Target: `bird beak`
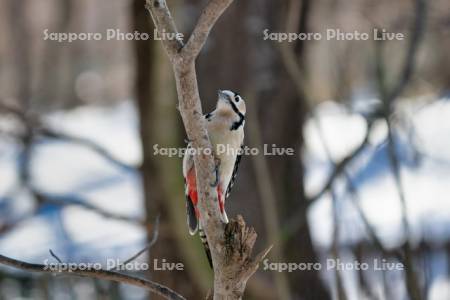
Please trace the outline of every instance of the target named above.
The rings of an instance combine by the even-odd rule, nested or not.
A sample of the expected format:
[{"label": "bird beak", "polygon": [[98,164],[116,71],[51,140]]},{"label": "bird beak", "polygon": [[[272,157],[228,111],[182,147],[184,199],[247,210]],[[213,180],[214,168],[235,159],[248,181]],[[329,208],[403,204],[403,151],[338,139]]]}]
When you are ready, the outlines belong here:
[{"label": "bird beak", "polygon": [[225,91],[219,90],[218,91],[218,98],[224,100],[228,101],[227,100],[228,98],[226,93],[223,92]]}]

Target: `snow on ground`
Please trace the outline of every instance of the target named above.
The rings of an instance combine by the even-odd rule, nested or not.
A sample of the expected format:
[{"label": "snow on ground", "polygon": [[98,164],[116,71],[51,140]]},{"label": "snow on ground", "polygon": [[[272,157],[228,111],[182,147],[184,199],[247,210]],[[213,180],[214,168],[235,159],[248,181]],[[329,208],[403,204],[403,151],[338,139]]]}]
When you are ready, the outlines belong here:
[{"label": "snow on ground", "polygon": [[[403,103],[399,114],[394,121],[396,125],[396,150],[400,155],[402,184],[404,189],[408,212],[408,217],[413,235],[412,240],[417,241],[421,238],[436,240],[450,238],[450,121],[450,101],[444,99],[426,105],[410,101]],[[386,142],[387,128],[383,122],[377,122],[370,140],[370,146],[349,165],[347,170],[358,189],[358,199],[367,217],[387,247],[393,247],[402,242],[401,209],[398,192],[389,162]],[[343,158],[360,144],[365,135],[364,119],[361,115],[350,112],[345,108],[334,103],[325,103],[319,107],[320,132],[316,122],[310,121],[305,128],[307,150],[304,158],[307,165],[306,188],[308,194],[313,195],[321,188],[333,167],[330,163],[322,142],[319,132],[325,140],[331,156],[335,162]],[[366,235],[358,214],[352,203],[351,196],[345,187],[345,178],[338,182],[335,191],[342,200],[338,208],[341,220],[342,240],[346,241],[357,240]],[[326,194],[314,204],[309,215],[315,240],[322,246],[330,246],[332,231],[332,208],[330,195]]]},{"label": "snow on ground", "polygon": [[450,294],[450,280],[447,280],[449,279],[445,277],[441,277],[437,279],[436,279],[435,283],[432,285],[431,290],[429,294],[429,299],[444,300],[448,299]]},{"label": "snow on ground", "polygon": [[[431,103],[404,102],[399,109],[399,115],[394,118],[396,133],[396,150],[400,157],[402,183],[405,194],[409,222],[412,234],[411,241],[415,244],[422,239],[441,244],[450,239],[450,101],[444,99]],[[370,223],[386,248],[399,246],[404,240],[401,216],[402,210],[397,189],[389,162],[386,142],[387,128],[384,122],[377,121],[370,139],[369,147],[363,152],[348,166],[347,171],[357,189],[357,198],[353,198],[348,191],[345,178],[340,178],[334,188],[339,201],[337,206],[340,230],[340,242],[351,243],[367,237],[367,233],[353,202],[358,201]],[[329,160],[329,155],[336,162],[347,156],[361,143],[365,135],[365,122],[362,116],[334,103],[326,103],[318,107],[319,125],[311,119],[305,127],[306,147],[304,159],[307,168],[306,187],[308,195],[315,195],[324,184],[333,167]],[[326,248],[331,245],[333,235],[332,200],[329,192],[314,203],[308,215],[314,240],[319,247]],[[432,276],[428,299],[436,300],[449,299],[450,291],[448,277],[448,256],[443,250],[430,257],[431,263],[428,276]],[[361,299],[357,286],[356,273],[350,270],[341,272],[349,299]],[[390,272],[391,293],[394,299],[405,299],[404,285],[401,272]],[[381,295],[382,291],[375,286],[382,281],[374,272],[371,283],[375,291]],[[344,262],[352,263],[357,258],[347,255],[343,255],[339,258]],[[334,272],[323,272],[323,275],[332,286]],[[329,152],[325,151],[323,139]]]},{"label": "snow on ground", "polygon": [[[65,197],[68,202],[72,198],[83,199],[90,203],[110,212],[137,218],[143,218],[143,205],[139,174],[133,170],[121,168],[112,164],[90,149],[74,143],[46,139],[38,142],[35,148],[31,168],[31,182],[40,191],[58,198]],[[48,249],[52,249],[67,259],[75,261],[85,258],[93,259],[97,255],[105,255],[105,251],[110,251],[114,258],[121,256],[121,248],[131,251],[140,247],[144,241],[144,232],[140,227],[105,218],[80,207],[44,205],[38,212],[37,216],[23,222],[7,235],[0,238],[0,253],[18,258],[39,262],[48,257]],[[112,108],[98,107],[83,107],[67,112],[51,113],[45,120],[53,128],[73,136],[89,139],[108,150],[114,158],[130,165],[138,165],[141,159],[141,150],[139,140],[136,113],[131,102],[125,102]],[[34,208],[30,196],[26,191],[17,189],[18,182],[16,166],[20,158],[20,146],[8,141],[0,140],[0,225],[5,221],[13,220],[31,213]]]}]

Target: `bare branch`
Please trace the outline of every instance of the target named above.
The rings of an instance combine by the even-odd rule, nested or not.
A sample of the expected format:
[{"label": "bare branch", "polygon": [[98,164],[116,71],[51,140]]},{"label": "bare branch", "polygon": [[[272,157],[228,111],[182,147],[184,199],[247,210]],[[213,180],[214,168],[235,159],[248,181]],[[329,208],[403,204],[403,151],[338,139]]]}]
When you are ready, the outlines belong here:
[{"label": "bare branch", "polygon": [[204,45],[211,30],[218,19],[226,9],[234,0],[211,0],[204,9],[201,14],[193,32],[192,33],[186,45],[182,51],[185,57],[195,59]]},{"label": "bare branch", "polygon": [[100,207],[92,204],[86,201],[80,197],[76,195],[51,195],[37,190],[31,187],[32,192],[38,200],[39,203],[47,203],[58,206],[78,206],[88,210],[96,213],[103,217],[116,220],[118,221],[122,221],[140,225],[145,225],[143,221],[136,218],[131,217],[107,211]]},{"label": "bare branch", "polygon": [[29,263],[1,255],[0,256],[0,264],[31,272],[58,274],[63,274],[71,276],[77,276],[93,278],[118,282],[144,288],[169,300],[185,300],[185,298],[169,288],[158,283],[152,281],[107,270],[90,269],[74,267],[72,268],[49,268],[48,266],[40,264]]},{"label": "bare branch", "polygon": [[125,261],[121,266],[125,266],[136,259],[141,255],[149,250],[157,241],[159,234],[159,230],[160,218],[158,214],[154,223],[154,226],[152,234],[152,238],[150,242],[141,250]]},{"label": "bare branch", "polygon": [[[372,130],[372,123],[368,122],[365,136],[361,143],[350,153],[345,157],[338,162],[333,164],[334,166],[333,170],[325,182],[324,186],[314,195],[309,198],[307,202],[308,206],[312,205],[315,201],[319,199],[332,188],[333,184],[337,178],[343,174],[346,174],[345,170],[348,165],[369,145],[369,140],[370,134]],[[283,232],[284,238],[290,237],[293,234],[300,228],[303,226],[306,221],[306,219],[301,216],[300,213],[296,213],[285,222],[283,226]],[[313,111],[313,121],[317,122],[317,117]]]},{"label": "bare branch", "polygon": [[[129,165],[117,159],[105,148],[91,140],[82,137],[74,136],[70,134],[59,131],[44,124],[39,115],[26,112],[16,107],[0,102],[0,113],[11,114],[17,118],[27,130],[29,135],[38,136],[43,136],[49,138],[60,140],[80,145],[91,150],[102,157],[109,162],[128,171],[136,170],[136,166]],[[16,138],[21,139],[25,138],[18,134],[11,133],[13,134],[8,134]]]},{"label": "bare branch", "polygon": [[401,168],[399,158],[396,149],[394,134],[394,129],[392,125],[391,118],[393,111],[393,105],[396,99],[403,91],[410,81],[414,69],[417,52],[424,30],[427,5],[426,0],[414,0],[415,6],[415,17],[412,29],[410,42],[408,47],[404,65],[399,80],[392,90],[387,93],[383,80],[385,76],[384,63],[380,48],[378,48],[377,63],[377,82],[380,90],[379,93],[384,105],[384,116],[388,129],[388,156],[391,168],[394,178],[401,206],[401,211],[402,225],[406,241],[403,247],[404,252],[405,280],[408,293],[411,299],[415,300],[419,300],[423,298],[423,294],[416,273],[414,272],[415,268],[413,260],[413,252],[410,237],[411,232],[407,216],[407,204],[401,176]]},{"label": "bare branch", "polygon": [[369,139],[372,127],[371,123],[367,123],[368,125],[366,130],[366,134],[359,146],[355,148],[352,152],[342,159],[340,162],[336,163],[332,173],[331,173],[326,182],[321,190],[309,199],[309,205],[315,201],[323,196],[331,187],[335,179],[342,174],[345,170],[346,166],[352,162],[366,147],[369,143]]},{"label": "bare branch", "polygon": [[370,223],[361,206],[359,196],[356,187],[353,182],[348,172],[344,172],[347,181],[347,185],[350,192],[352,196],[352,202],[358,213],[371,240],[378,249],[385,257],[394,256],[400,262],[404,263],[404,258],[401,253],[395,250],[388,251],[383,245],[383,244],[376,233],[374,228]]},{"label": "bare branch", "polygon": [[54,258],[60,263],[62,263],[62,260],[50,249],[49,248],[49,252],[53,258]]},{"label": "bare branch", "polygon": [[[338,205],[338,198],[332,186],[330,190],[332,206],[333,231],[332,235],[331,252],[332,257],[336,260],[340,260],[339,251],[339,241],[340,231]],[[345,290],[343,286],[343,281],[342,272],[337,269],[334,270],[335,276],[334,282],[336,286],[336,299],[341,300],[348,300],[347,295]],[[325,146],[325,140],[322,140],[322,142]],[[326,152],[330,154],[327,147]]]},{"label": "bare branch", "polygon": [[398,81],[393,88],[391,92],[387,97],[387,102],[391,102],[397,98],[403,91],[409,82],[412,76],[415,67],[415,63],[418,49],[423,36],[425,30],[427,7],[426,0],[414,0],[415,9],[415,17],[414,22],[411,29],[411,38],[409,39],[409,43],[402,70]]},{"label": "bare branch", "polygon": [[[187,62],[195,59],[204,45],[211,30],[215,23],[225,10],[234,0],[211,0],[203,10],[195,27],[186,45],[184,45],[182,39],[163,39],[162,41],[165,49],[171,61],[177,58],[181,58],[181,61]],[[150,12],[158,32],[161,36],[164,33],[179,34],[169,9],[165,0],[146,0],[146,7]]]},{"label": "bare branch", "polygon": [[81,146],[85,147],[93,151],[100,156],[104,158],[104,159],[120,168],[124,169],[127,171],[132,171],[136,170],[136,167],[127,164],[119,160],[112,155],[107,149],[92,141],[86,138],[76,136],[49,128],[50,127],[41,127],[38,133],[46,137],[71,143],[77,144]]},{"label": "bare branch", "polygon": [[[172,17],[169,9],[165,0],[146,0],[146,9],[150,12],[157,31],[161,37],[163,33],[168,34],[173,34],[178,35],[179,33],[177,29],[174,21]],[[175,58],[184,45],[183,41],[180,39],[162,39],[162,43],[168,55],[171,60]]]}]

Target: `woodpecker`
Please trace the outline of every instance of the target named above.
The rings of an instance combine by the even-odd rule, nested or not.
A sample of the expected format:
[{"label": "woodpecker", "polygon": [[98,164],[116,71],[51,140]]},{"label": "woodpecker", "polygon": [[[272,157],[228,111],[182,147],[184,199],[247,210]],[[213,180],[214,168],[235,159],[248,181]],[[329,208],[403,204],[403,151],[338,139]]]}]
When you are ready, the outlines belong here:
[{"label": "woodpecker", "polygon": [[[225,209],[225,200],[227,199],[234,184],[241,157],[243,150],[244,130],[246,107],[243,98],[237,93],[227,90],[218,90],[218,98],[215,110],[203,116],[205,119],[209,138],[211,142],[214,155],[217,162],[217,168],[216,172],[217,180],[217,185],[216,189],[218,201],[218,207],[220,218],[223,223],[228,223],[228,218]],[[201,216],[197,206],[198,200],[196,174],[193,158],[192,148],[189,142],[183,161],[183,174],[185,182],[185,186],[187,217],[188,228],[191,235],[195,235],[198,231],[206,252],[210,265],[212,266],[210,253],[206,238],[201,226]]]}]

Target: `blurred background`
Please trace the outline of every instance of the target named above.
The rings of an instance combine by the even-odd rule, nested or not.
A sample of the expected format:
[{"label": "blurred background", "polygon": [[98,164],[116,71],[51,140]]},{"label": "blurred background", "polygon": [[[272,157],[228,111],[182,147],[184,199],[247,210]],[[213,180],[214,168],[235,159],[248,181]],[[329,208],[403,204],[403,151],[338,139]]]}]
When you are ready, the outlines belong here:
[{"label": "blurred background", "polygon": [[[324,263],[331,258],[346,262],[366,262],[370,270],[333,270],[281,272],[260,269],[248,283],[245,299],[450,299],[450,3],[446,0],[346,0],[246,0],[233,3],[218,22],[196,63],[204,113],[214,109],[217,89],[237,90],[247,101],[246,145],[263,149],[263,144],[294,148],[295,156],[245,156],[241,163],[238,180],[226,205],[229,217],[240,213],[258,232],[257,250],[274,243],[269,262]],[[35,263],[56,262],[49,249],[65,262],[105,262],[107,258],[126,260],[146,245],[158,231],[158,240],[138,261],[157,259],[184,263],[184,271],[129,271],[165,284],[190,299],[202,299],[212,285],[212,275],[198,237],[188,236],[180,158],[155,155],[153,147],[185,147],[185,134],[178,111],[172,69],[158,41],[121,41],[113,40],[61,42],[44,40],[44,32],[104,32],[108,29],[154,33],[144,0],[0,0],[0,254]],[[0,299],[160,299],[137,288],[98,280],[27,273],[0,266]],[[370,33],[376,28],[405,34],[404,41],[313,41],[278,42],[264,39],[264,32],[324,32],[329,28]],[[187,37],[206,1],[168,1],[180,31]],[[374,271],[373,260],[403,263],[405,270]]]}]

